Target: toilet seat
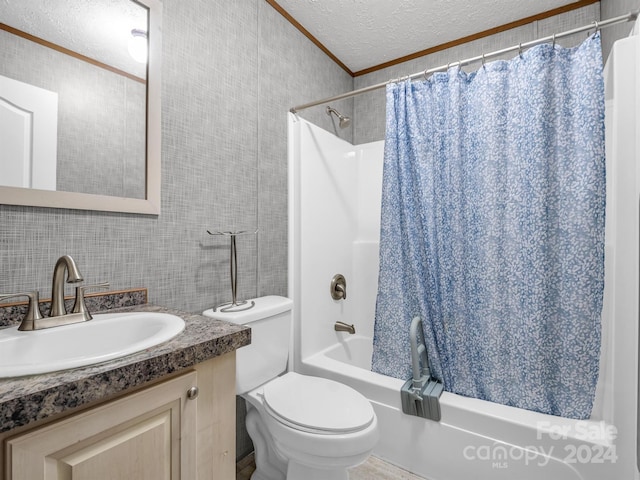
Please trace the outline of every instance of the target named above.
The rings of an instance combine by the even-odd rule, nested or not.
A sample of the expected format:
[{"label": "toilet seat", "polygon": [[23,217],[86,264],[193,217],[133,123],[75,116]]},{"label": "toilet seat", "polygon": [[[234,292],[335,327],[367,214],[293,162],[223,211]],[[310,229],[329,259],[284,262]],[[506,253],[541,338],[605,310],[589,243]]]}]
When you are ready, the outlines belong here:
[{"label": "toilet seat", "polygon": [[266,412],[274,419],[296,430],[325,435],[354,433],[365,429],[371,425],[375,417],[373,409],[369,401],[357,391],[343,384],[323,378],[301,375],[294,372],[290,372],[273,380],[265,385],[262,393]]}]

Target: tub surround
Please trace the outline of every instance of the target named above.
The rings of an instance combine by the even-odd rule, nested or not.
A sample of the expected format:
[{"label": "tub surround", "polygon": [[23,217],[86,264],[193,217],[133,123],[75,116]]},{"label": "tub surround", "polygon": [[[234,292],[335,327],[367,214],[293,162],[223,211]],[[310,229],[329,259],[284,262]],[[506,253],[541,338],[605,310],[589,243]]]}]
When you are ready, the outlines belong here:
[{"label": "tub surround", "polygon": [[[135,354],[100,364],[46,374],[15,378],[0,381],[0,433],[38,421],[60,413],[116,395],[237,349],[250,343],[251,339],[250,328],[149,304],[139,304],[108,310],[108,312],[153,312],[174,314],[184,319],[186,326],[184,331],[169,341]],[[106,304],[115,300],[108,294],[101,296]],[[108,313],[94,310],[91,313]]]},{"label": "tub surround", "polygon": [[[636,465],[637,365],[629,361],[637,356],[638,276],[638,213],[637,152],[633,138],[638,107],[635,97],[627,92],[634,89],[638,76],[625,70],[634,68],[633,59],[640,44],[638,37],[618,41],[613,50],[614,60],[606,65],[607,107],[608,180],[613,187],[608,190],[604,305],[602,317],[603,347],[596,402],[591,420],[571,420],[445,392],[441,398],[442,422],[434,422],[401,413],[400,390],[404,381],[371,372],[371,355],[376,301],[379,248],[380,197],[383,173],[383,142],[354,146],[303,120],[290,117],[290,197],[294,199],[290,213],[290,296],[294,302],[295,372],[328,378],[356,389],[372,402],[382,435],[372,453],[423,477],[437,479],[469,478],[498,480],[551,478],[564,479],[638,478]],[[342,272],[350,286],[348,300],[334,301],[327,291],[334,273]],[[602,462],[593,458],[575,460],[570,452],[603,452]],[[356,335],[334,331],[335,321],[355,325]],[[563,431],[562,435],[548,434],[554,430]]]}]

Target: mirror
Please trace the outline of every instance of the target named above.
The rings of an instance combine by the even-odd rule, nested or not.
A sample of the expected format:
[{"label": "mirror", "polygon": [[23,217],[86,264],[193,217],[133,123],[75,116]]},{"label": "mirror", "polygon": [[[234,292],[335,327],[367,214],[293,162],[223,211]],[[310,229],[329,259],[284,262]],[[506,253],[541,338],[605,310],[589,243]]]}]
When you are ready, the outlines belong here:
[{"label": "mirror", "polygon": [[[0,145],[0,204],[8,204],[152,214],[160,214],[160,68],[162,3],[158,0],[66,0],[62,2],[43,2],[39,0],[22,0],[18,2],[0,2]],[[136,42],[148,47],[148,59],[134,60]]]}]

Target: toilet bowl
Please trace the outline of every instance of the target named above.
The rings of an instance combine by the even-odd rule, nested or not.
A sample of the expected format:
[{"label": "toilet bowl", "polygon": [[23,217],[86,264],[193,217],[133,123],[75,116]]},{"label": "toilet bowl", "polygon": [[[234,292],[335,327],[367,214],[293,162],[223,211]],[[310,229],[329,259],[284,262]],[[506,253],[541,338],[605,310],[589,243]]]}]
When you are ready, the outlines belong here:
[{"label": "toilet bowl", "polygon": [[370,403],[363,395],[346,385],[327,379],[286,372],[291,328],[291,300],[283,297],[270,296],[254,299],[255,305],[252,309],[238,312],[218,312],[208,309],[203,315],[252,327],[252,344],[236,351],[236,390],[247,402],[247,430],[254,444],[256,468],[251,480],[348,480],[348,469],[358,465],[367,459],[379,438],[376,416]]}]

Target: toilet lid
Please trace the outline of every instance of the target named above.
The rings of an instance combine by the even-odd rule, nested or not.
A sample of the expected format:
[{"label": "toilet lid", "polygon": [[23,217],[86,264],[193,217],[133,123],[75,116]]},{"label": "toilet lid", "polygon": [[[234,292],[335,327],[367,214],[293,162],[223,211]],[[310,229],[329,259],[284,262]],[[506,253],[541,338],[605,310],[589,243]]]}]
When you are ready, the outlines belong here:
[{"label": "toilet lid", "polygon": [[291,372],[268,383],[263,389],[264,401],[268,412],[277,419],[295,428],[302,430],[323,433],[346,433],[358,431],[367,427],[373,422],[374,412],[370,403],[365,397],[355,390],[338,382],[322,378],[302,375]]}]

